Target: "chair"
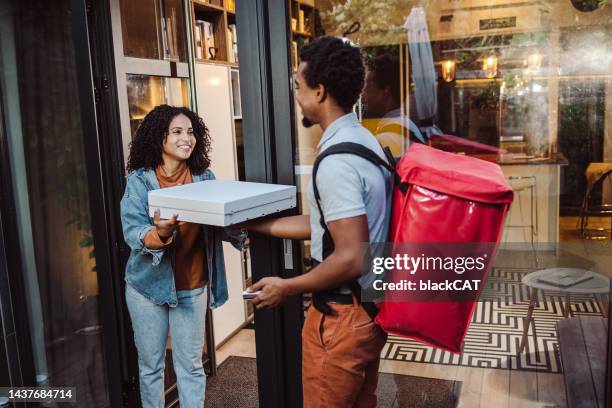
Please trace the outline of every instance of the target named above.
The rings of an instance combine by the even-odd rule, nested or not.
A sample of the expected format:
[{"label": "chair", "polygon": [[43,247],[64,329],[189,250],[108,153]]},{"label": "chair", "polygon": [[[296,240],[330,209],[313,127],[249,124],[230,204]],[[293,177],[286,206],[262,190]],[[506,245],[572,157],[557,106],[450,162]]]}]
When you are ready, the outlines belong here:
[{"label": "chair", "polygon": [[[602,238],[601,236],[597,237],[593,237],[589,235],[589,231],[610,231],[610,237],[612,240],[612,204],[603,203],[597,206],[592,206],[590,203],[592,194],[596,187],[602,186],[606,179],[612,180],[612,163],[591,163],[587,168],[585,175],[587,180],[587,188],[582,203],[580,211],[579,226],[581,237],[585,239]],[[610,215],[610,229],[602,228],[588,228],[588,220],[590,215]]]},{"label": "chair", "polygon": [[[510,218],[507,219],[505,227],[508,228],[518,228],[528,230],[530,239],[531,247],[534,254],[534,258],[537,266],[538,262],[538,257],[535,240],[538,234],[538,209],[536,201],[537,195],[537,181],[536,176],[507,176],[506,179],[512,188],[515,195],[515,198],[511,207],[518,204],[519,210],[520,224],[509,224]],[[523,210],[523,204],[521,198],[521,194],[528,191],[529,193],[529,222],[526,224]]]}]

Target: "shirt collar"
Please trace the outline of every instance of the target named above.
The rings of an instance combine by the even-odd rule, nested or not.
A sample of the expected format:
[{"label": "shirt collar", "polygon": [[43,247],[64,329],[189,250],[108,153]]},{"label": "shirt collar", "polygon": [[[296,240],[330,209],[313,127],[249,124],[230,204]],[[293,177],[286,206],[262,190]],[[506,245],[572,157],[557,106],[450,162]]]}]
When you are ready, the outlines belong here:
[{"label": "shirt collar", "polygon": [[400,108],[396,108],[386,113],[383,117],[384,118],[395,118],[403,116],[403,115]]},{"label": "shirt collar", "polygon": [[357,116],[353,111],[338,118],[331,123],[327,128],[323,134],[321,139],[317,147],[318,149],[335,135],[340,129],[357,125],[359,125],[359,122]]}]

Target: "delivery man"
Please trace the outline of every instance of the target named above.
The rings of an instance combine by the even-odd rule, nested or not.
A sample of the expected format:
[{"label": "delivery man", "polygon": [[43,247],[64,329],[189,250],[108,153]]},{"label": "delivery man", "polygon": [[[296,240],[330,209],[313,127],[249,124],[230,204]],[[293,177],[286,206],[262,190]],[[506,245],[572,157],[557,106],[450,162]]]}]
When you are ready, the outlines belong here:
[{"label": "delivery man", "polygon": [[[392,185],[388,171],[352,154],[335,154],[321,160],[316,182],[319,192],[321,213],[313,192],[312,180],[308,190],[310,216],[303,215],[258,221],[248,225],[247,229],[281,238],[311,240],[311,256],[315,265],[308,273],[289,279],[266,277],[254,284],[248,291],[262,291],[253,301],[258,309],[275,307],[283,302],[286,297],[306,293],[313,293],[313,298],[320,300],[309,307],[302,332],[303,356],[302,368],[304,407],[375,407],[379,357],[387,337],[361,303],[350,287],[361,277],[367,243],[384,242],[387,236]],[[346,41],[331,37],[322,37],[303,47],[295,81],[296,98],[303,114],[303,124],[307,127],[317,124],[324,130],[319,146],[319,153],[340,142],[353,142],[364,146],[385,159],[384,151],[373,135],[360,124],[353,110],[364,85],[364,69],[360,49]],[[328,230],[334,245],[330,251],[324,251],[324,228]]]}]

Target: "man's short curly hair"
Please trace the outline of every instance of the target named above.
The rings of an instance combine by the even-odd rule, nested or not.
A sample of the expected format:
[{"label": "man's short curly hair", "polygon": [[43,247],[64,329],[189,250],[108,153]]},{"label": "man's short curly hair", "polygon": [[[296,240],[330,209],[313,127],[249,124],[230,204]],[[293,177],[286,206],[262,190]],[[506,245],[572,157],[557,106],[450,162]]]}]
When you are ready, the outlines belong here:
[{"label": "man's short curly hair", "polygon": [[307,64],[303,73],[307,85],[312,88],[321,83],[328,94],[332,96],[338,105],[349,112],[357,101],[364,85],[365,71],[360,48],[335,37],[325,36],[317,39],[302,48],[300,54],[300,60]]},{"label": "man's short curly hair", "polygon": [[178,107],[167,105],[159,105],[149,112],[137,129],[133,140],[130,146],[130,152],[127,165],[127,171],[130,172],[142,168],[146,170],[154,169],[159,165],[163,164],[162,154],[164,141],[168,135],[169,127],[172,119],[180,114],[184,114],[190,119],[196,142],[192,153],[186,161],[192,174],[197,175],[202,174],[210,165],[209,155],[211,147],[211,140],[208,129],[201,118],[194,112],[185,107]]}]

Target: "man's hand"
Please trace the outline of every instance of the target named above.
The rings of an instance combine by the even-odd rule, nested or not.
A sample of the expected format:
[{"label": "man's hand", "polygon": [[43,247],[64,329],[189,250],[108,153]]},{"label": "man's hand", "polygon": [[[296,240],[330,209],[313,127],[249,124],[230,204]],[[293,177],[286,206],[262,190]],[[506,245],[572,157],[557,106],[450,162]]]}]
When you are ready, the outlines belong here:
[{"label": "man's hand", "polygon": [[160,219],[160,210],[156,209],[154,213],[154,223],[157,232],[160,238],[164,241],[168,240],[172,235],[174,230],[178,227],[177,214],[174,214],[170,220],[164,220]]},{"label": "man's hand", "polygon": [[277,218],[270,218],[258,219],[249,221],[235,225],[234,227],[241,228],[245,228],[252,232],[255,232],[279,238],[302,240],[310,239],[311,230],[310,229],[310,220],[308,215],[299,215]]},{"label": "man's hand", "polygon": [[275,277],[264,277],[246,290],[250,292],[262,291],[258,296],[251,300],[252,304],[258,309],[265,309],[275,307],[281,305],[284,301],[286,297],[290,295],[287,281],[281,278]]},{"label": "man's hand", "polygon": [[334,250],[323,262],[309,272],[299,276],[287,279],[283,279],[276,277],[265,277],[246,290],[250,292],[262,291],[257,297],[251,300],[258,310],[277,306],[283,303],[286,297],[302,293],[315,292],[337,287],[352,281],[361,275],[366,248],[364,244],[369,242],[369,233],[366,215],[362,215],[333,221],[328,224],[334,244]]}]

